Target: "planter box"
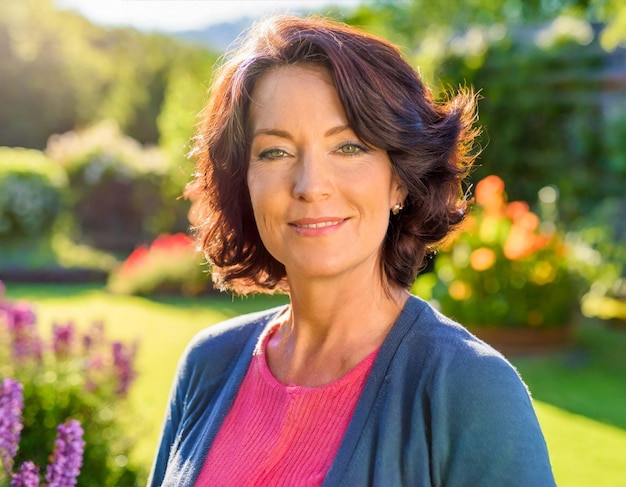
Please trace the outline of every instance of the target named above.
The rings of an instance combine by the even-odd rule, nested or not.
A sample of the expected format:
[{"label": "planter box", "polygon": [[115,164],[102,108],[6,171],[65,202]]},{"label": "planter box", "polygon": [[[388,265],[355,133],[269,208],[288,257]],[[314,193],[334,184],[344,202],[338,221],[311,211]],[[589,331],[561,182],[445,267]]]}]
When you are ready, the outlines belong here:
[{"label": "planter box", "polygon": [[564,348],[570,342],[572,334],[572,326],[565,326],[557,328],[508,328],[482,327],[468,327],[469,331],[482,340],[486,342],[506,356],[519,355],[526,355],[551,352]]}]

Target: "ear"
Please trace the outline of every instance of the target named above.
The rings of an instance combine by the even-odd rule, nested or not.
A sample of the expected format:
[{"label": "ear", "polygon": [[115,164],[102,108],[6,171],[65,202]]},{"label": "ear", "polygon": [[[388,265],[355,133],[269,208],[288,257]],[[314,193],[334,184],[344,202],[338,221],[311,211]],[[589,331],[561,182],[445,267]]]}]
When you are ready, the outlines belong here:
[{"label": "ear", "polygon": [[408,190],[405,184],[398,180],[399,179],[395,179],[392,183],[391,200],[391,205],[399,204],[403,204],[408,194]]}]

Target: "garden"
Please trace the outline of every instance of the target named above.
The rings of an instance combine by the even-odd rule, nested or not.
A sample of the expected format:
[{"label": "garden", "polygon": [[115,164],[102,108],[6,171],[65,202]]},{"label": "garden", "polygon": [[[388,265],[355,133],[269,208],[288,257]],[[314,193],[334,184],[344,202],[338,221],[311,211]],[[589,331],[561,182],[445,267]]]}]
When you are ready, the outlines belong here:
[{"label": "garden", "polygon": [[[0,281],[0,486],[145,485],[177,361],[189,340],[201,329],[235,315],[286,303],[285,295],[236,297],[215,291],[210,284],[210,267],[198,253],[188,232],[190,203],[179,196],[194,167],[185,156],[218,52],[168,36],[123,29],[103,29],[46,1],[26,0],[8,5],[0,21]],[[438,247],[411,289],[501,351],[512,361],[529,387],[546,439],[559,487],[624,487],[626,483],[626,171],[626,35],[626,9],[617,2],[591,2],[585,7],[565,1],[531,3],[518,0],[503,9],[499,1],[460,5],[453,15],[435,3],[374,1],[350,11],[332,10],[332,15],[403,44],[408,58],[420,66],[435,95],[445,97],[446,86],[472,85],[480,91],[481,142],[479,163],[463,191],[473,206],[460,229]]]}]

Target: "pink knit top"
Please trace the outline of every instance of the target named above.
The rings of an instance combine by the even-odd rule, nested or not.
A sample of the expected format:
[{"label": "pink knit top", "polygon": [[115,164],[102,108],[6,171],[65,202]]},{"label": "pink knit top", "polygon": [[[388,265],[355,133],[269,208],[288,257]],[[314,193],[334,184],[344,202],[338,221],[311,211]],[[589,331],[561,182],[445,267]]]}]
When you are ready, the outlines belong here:
[{"label": "pink knit top", "polygon": [[358,400],[376,356],[377,349],[343,377],[327,385],[313,388],[281,384],[272,374],[266,362],[265,347],[274,329],[264,337],[253,358],[232,407],[218,433],[206,459],[195,487],[302,486],[320,486],[332,463],[352,416]]}]

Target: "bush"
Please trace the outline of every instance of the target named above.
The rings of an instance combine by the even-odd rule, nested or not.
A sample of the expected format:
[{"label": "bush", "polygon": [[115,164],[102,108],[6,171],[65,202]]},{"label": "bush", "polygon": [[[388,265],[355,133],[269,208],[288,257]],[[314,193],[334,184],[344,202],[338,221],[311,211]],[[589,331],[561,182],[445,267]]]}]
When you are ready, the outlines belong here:
[{"label": "bush", "polygon": [[546,212],[551,216],[543,221],[522,201],[507,202],[502,180],[496,176],[489,176],[478,183],[476,190],[477,204],[465,221],[462,229],[448,242],[437,256],[435,263],[435,272],[419,276],[412,290],[427,299],[434,299],[443,312],[468,326],[519,328],[527,327],[542,328],[556,328],[568,326],[578,306],[578,292],[569,270],[568,250],[553,220],[556,197],[554,188],[545,188],[540,195]]},{"label": "bush", "polygon": [[116,415],[125,405],[125,398],[135,377],[134,363],[136,344],[130,346],[106,339],[102,323],[94,323],[86,333],[80,333],[72,322],[54,325],[49,342],[37,331],[35,314],[29,303],[12,303],[3,298],[3,289],[0,289],[0,377],[14,377],[24,385],[23,429],[16,464],[31,460],[38,465],[45,465],[56,435],[56,427],[70,418],[80,421],[84,428],[85,449],[82,473],[79,478],[79,485],[92,486],[136,486],[142,471],[128,462],[128,454],[133,440],[125,433],[124,425],[116,423]]},{"label": "bush", "polygon": [[39,151],[19,148],[0,147],[0,237],[4,243],[10,240],[19,241],[41,237],[49,234],[59,214],[63,208],[63,192],[66,188],[68,183],[65,172],[52,161]]},{"label": "bush", "polygon": [[108,288],[111,292],[122,294],[152,295],[157,294],[177,294],[194,295],[209,289],[211,285],[206,272],[202,265],[202,256],[195,250],[192,239],[184,234],[180,233],[173,235],[161,235],[149,246],[143,246],[136,248],[133,252],[109,277]]},{"label": "bush", "polygon": [[115,122],[107,121],[84,130],[51,136],[45,153],[64,168],[68,175],[70,192],[69,205],[74,221],[73,240],[101,249],[128,254],[139,243],[150,240],[161,231],[159,217],[164,208],[161,190],[165,180],[167,168],[164,160],[156,148],[144,147],[134,140],[121,134]]},{"label": "bush", "polygon": [[567,238],[577,257],[575,261],[578,271],[590,284],[581,301],[581,310],[585,316],[626,323],[626,198],[608,198],[605,202],[591,211],[589,217],[581,223],[579,228],[568,233]]}]

